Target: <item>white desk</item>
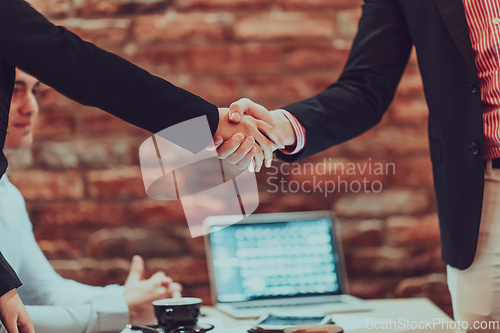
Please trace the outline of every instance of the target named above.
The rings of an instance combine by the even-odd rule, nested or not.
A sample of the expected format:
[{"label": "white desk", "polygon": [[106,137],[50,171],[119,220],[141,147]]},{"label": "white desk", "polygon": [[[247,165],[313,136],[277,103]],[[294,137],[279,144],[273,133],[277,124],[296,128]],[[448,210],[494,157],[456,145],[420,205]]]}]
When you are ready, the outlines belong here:
[{"label": "white desk", "polygon": [[[338,325],[344,327],[346,333],[389,332],[387,333],[413,332],[459,333],[464,331],[455,329],[451,318],[427,298],[413,298],[409,299],[393,299],[371,300],[367,301],[372,305],[372,310],[368,311],[335,315],[332,316]],[[250,319],[243,320],[234,318],[212,307],[204,306],[202,309],[203,318],[200,318],[200,322],[211,323],[216,326],[212,333],[246,333],[251,326],[254,320]],[[127,333],[138,332],[125,329],[122,333]],[[421,325],[422,328],[417,327],[411,328],[411,325]],[[391,324],[387,321],[393,321],[392,326],[386,326]],[[358,328],[348,328],[356,325]],[[433,321],[437,323],[432,327]],[[448,322],[448,329],[445,327]],[[428,323],[427,328],[424,327]]]},{"label": "white desk", "polygon": [[[454,333],[463,331],[453,329],[453,323],[451,318],[427,298],[412,298],[410,299],[393,299],[371,300],[368,301],[373,307],[371,311],[360,312],[338,315],[334,318],[339,326],[345,325],[345,333],[386,332],[394,333],[401,332],[427,332]],[[203,307],[201,312],[207,316],[202,319],[203,322],[209,322],[212,317],[217,328],[212,331],[214,333],[246,333],[247,329],[251,326],[253,320],[241,320],[235,319],[212,307]],[[383,319],[395,321],[392,325],[393,329],[389,329],[382,327],[384,324]],[[356,325],[356,321],[358,327],[363,326],[356,329],[347,329],[348,325]],[[418,325],[422,325],[422,328],[411,329],[410,325]],[[439,321],[441,324],[432,326],[433,321]],[[424,329],[426,321],[430,324]],[[448,329],[446,329],[446,325],[442,323],[448,323]],[[385,321],[386,326],[391,324]],[[371,325],[368,329],[366,323]],[[371,321],[364,321],[367,319],[371,319]],[[224,327],[219,325],[218,324],[222,323]],[[429,329],[429,326],[434,328]]]}]

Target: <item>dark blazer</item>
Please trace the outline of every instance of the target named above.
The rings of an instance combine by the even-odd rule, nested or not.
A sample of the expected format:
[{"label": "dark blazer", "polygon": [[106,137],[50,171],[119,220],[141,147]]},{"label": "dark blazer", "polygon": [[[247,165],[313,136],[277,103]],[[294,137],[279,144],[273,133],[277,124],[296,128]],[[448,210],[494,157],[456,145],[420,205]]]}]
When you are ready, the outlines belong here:
[{"label": "dark blazer", "polygon": [[347,63],[338,81],[319,94],[309,99],[285,107],[303,124],[307,131],[306,146],[300,154],[289,156],[279,154],[280,158],[289,161],[308,156],[357,136],[377,124],[393,99],[394,93],[408,59],[412,45],[415,45],[429,112],[428,134],[441,232],[443,261],[454,267],[464,269],[470,266],[475,256],[482,207],[484,180],[483,129],[481,100],[477,71],[462,0],[365,0],[357,34]]},{"label": "dark blazer", "polygon": [[[23,0],[0,0],[0,151],[3,147],[8,123],[8,114],[14,83],[15,73],[14,68],[18,67],[70,98],[82,104],[100,108],[132,124],[152,132],[158,132],[174,124],[200,116],[206,115],[213,135],[218,126],[218,111],[216,106],[147,72],[117,56],[102,50],[91,44],[83,41],[78,37],[64,28],[54,26]],[[0,291],[7,282],[12,280],[12,272],[0,264]],[[4,154],[0,152],[0,176],[4,174],[7,164]],[[199,143],[201,151],[208,143]]]},{"label": "dark blazer", "polygon": [[0,296],[2,296],[9,291],[22,285],[17,276],[11,267],[0,252]]}]

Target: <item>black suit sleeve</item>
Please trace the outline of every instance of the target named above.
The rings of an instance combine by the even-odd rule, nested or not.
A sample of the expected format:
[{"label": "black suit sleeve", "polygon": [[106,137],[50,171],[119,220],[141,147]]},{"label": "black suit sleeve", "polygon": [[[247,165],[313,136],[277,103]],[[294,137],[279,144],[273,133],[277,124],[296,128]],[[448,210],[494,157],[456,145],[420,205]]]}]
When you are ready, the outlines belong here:
[{"label": "black suit sleeve", "polygon": [[326,90],[311,98],[283,107],[294,115],[307,131],[306,138],[306,144],[303,150],[297,154],[287,156],[279,151],[278,155],[282,160],[290,161],[303,158],[348,140],[361,134],[378,123],[391,102],[398,84],[408,60],[412,45],[412,40],[407,28],[404,16],[397,0],[365,0],[363,7],[363,13],[359,23],[359,29],[354,41],[347,63],[338,81],[330,86]]},{"label": "black suit sleeve", "polygon": [[13,270],[0,252],[0,296],[2,296],[9,291],[18,287],[22,284]]},{"label": "black suit sleeve", "polygon": [[115,55],[98,48],[92,44],[81,40],[79,37],[62,27],[56,27],[23,0],[0,0],[0,59],[29,73],[66,96],[82,104],[100,108],[130,123],[154,133],[164,129],[174,124],[200,116],[206,115],[213,135],[218,125],[218,111],[216,107],[201,98],[171,84],[163,79],[154,76],[125,60]]}]

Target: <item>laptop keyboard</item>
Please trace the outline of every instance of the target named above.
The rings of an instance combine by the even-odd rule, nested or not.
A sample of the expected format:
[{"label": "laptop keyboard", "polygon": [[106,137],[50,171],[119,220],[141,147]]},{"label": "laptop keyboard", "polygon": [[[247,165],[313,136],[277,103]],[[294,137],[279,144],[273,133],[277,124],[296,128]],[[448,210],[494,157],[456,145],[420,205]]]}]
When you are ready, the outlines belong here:
[{"label": "laptop keyboard", "polygon": [[336,296],[326,297],[317,298],[319,297],[311,298],[295,298],[284,300],[283,299],[275,300],[250,301],[240,305],[235,305],[234,308],[239,309],[259,308],[274,307],[284,307],[304,305],[304,306],[311,305],[327,304],[336,303],[342,303],[340,297]]}]

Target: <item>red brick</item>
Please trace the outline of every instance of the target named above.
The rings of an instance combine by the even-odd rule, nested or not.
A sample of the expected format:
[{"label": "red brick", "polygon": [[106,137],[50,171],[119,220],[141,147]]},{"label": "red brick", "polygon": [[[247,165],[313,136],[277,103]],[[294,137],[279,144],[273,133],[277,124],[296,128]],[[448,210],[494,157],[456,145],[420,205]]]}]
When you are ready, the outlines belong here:
[{"label": "red brick", "polygon": [[328,69],[341,69],[347,60],[348,52],[344,50],[340,50],[331,45],[318,45],[314,46],[301,46],[292,48],[285,53],[285,63],[288,68],[295,70]]},{"label": "red brick", "polygon": [[428,195],[423,191],[403,189],[387,189],[377,193],[361,193],[344,196],[334,203],[334,210],[339,216],[353,218],[376,218],[394,215],[409,215],[425,213],[429,206],[430,201]]},{"label": "red brick", "polygon": [[198,95],[212,103],[221,107],[225,106],[227,107],[233,102],[240,98],[242,96],[239,92],[239,83],[235,78],[214,76],[214,77],[207,76],[181,75],[168,80],[172,83]]},{"label": "red brick", "polygon": [[346,261],[349,270],[356,273],[363,274],[364,276],[376,274],[386,274],[403,273],[408,270],[409,257],[409,253],[403,249],[388,247],[369,247],[365,248],[359,248],[349,252]]},{"label": "red brick", "polygon": [[195,256],[199,256],[203,257],[206,253],[205,244],[203,237],[198,237],[192,238],[190,232],[185,238],[185,242],[187,247],[189,250],[189,255]]},{"label": "red brick", "polygon": [[353,40],[357,33],[358,29],[358,24],[362,13],[361,8],[357,9],[338,12],[336,18],[336,26],[335,24],[336,32],[336,38],[339,38],[349,40]]},{"label": "red brick", "polygon": [[179,59],[182,55],[178,47],[170,45],[164,45],[148,44],[144,45],[130,44],[125,48],[125,58],[129,60],[135,64],[156,75],[163,73],[170,73],[178,71],[180,62]]},{"label": "red brick", "polygon": [[333,82],[336,75],[330,75],[318,74],[320,75],[289,76],[283,75],[278,77],[274,76],[256,77],[252,77],[245,80],[244,96],[249,98],[258,102],[262,100],[267,103],[269,101],[280,101],[283,103],[289,103],[310,97],[322,91]]},{"label": "red brick", "polygon": [[158,259],[151,259],[146,261],[146,266],[148,273],[153,274],[157,271],[163,271],[175,281],[187,286],[205,284],[209,281],[207,264],[205,258],[183,257],[178,258]]},{"label": "red brick", "polygon": [[[372,155],[379,157],[389,157],[393,158],[396,156],[413,156],[417,154],[428,154],[427,129],[424,127],[412,128],[380,127],[369,131],[359,137],[344,143],[341,150],[346,154],[353,154],[365,157]],[[397,163],[396,168],[397,171]]]},{"label": "red brick", "polygon": [[121,227],[123,228],[103,229],[89,235],[86,249],[88,254],[94,258],[113,258],[117,257],[126,258],[130,258],[139,253],[144,259],[158,257],[163,257],[179,256],[185,253],[184,247],[179,240],[168,236],[166,231],[155,230],[135,229]]},{"label": "red brick", "polygon": [[194,297],[202,299],[202,304],[205,306],[212,305],[212,302],[209,283],[206,283],[200,286],[183,286],[182,295],[184,297]]},{"label": "red brick", "polygon": [[325,158],[332,158],[343,157],[342,153],[341,155],[341,150],[339,145],[337,145],[320,152],[301,160],[301,163],[304,163],[321,161]]},{"label": "red brick", "polygon": [[82,111],[92,109],[73,101],[59,93],[55,90],[49,87],[42,85],[42,89],[37,98],[41,113],[58,112],[64,112],[75,115]]},{"label": "red brick", "polygon": [[172,223],[186,224],[186,220],[184,211],[180,201],[161,201],[147,198],[143,200],[135,201],[128,206],[130,210],[132,222],[139,224],[145,224]]},{"label": "red brick", "polygon": [[305,194],[289,194],[280,196],[267,192],[259,192],[259,198],[260,204],[255,213],[287,212],[321,210],[326,210],[330,207],[328,201],[323,197],[318,198],[314,196]]},{"label": "red brick", "polygon": [[69,226],[76,226],[80,225],[85,226],[89,225],[102,226],[113,226],[122,225],[125,220],[124,210],[122,204],[106,203],[98,203],[87,201],[82,201],[78,202],[54,203],[48,203],[41,205],[37,205],[32,208],[33,214],[33,221],[39,229],[52,229],[56,226],[68,225]]},{"label": "red brick", "polygon": [[165,15],[154,15],[140,16],[136,18],[133,28],[133,33],[136,39],[140,41],[150,42],[169,41],[219,41],[228,39],[231,33],[231,29],[233,22],[233,15],[226,13],[213,13],[208,14],[194,13],[184,14],[186,13],[172,13]]},{"label": "red brick", "polygon": [[10,171],[15,170],[13,171],[21,170],[29,168],[33,166],[33,156],[31,147],[24,147],[20,148],[12,149],[4,148],[4,153],[7,158],[9,167],[8,172],[10,175]]},{"label": "red brick", "polygon": [[433,214],[420,217],[399,216],[391,217],[387,220],[387,230],[388,244],[393,245],[409,245],[440,244],[440,236],[439,223],[437,214]]},{"label": "red brick", "polygon": [[72,169],[80,167],[87,168],[106,168],[126,165],[130,164],[133,159],[133,155],[137,155],[137,150],[135,146],[131,144],[131,139],[120,137],[116,137],[94,140],[85,140],[62,142],[55,142],[45,143],[35,150],[35,160],[37,164],[45,168],[56,170]]},{"label": "red brick", "polygon": [[121,14],[131,14],[146,13],[162,11],[167,7],[168,2],[163,0],[108,0],[104,1],[96,0],[79,0],[74,4],[80,15],[87,16],[111,16]]},{"label": "red brick", "polygon": [[42,144],[38,149],[38,145],[35,146],[35,158],[36,164],[44,168],[56,170],[73,169],[78,167],[80,163],[75,142],[53,142]]},{"label": "red brick", "polygon": [[[115,136],[110,138],[87,141],[82,140],[78,142],[77,148],[80,167],[87,168],[109,168],[126,166],[132,164],[138,154],[138,149],[134,143],[137,139],[129,139],[126,137]],[[142,144],[143,140],[139,139]]]},{"label": "red brick", "polygon": [[418,66],[418,60],[415,47],[413,47],[411,52],[407,68],[407,72],[409,68],[415,68],[419,73]]},{"label": "red brick", "polygon": [[81,283],[97,286],[104,286],[110,284],[124,284],[129,272],[130,260],[122,259],[103,260],[99,261],[87,258],[81,258],[83,259],[61,260],[51,260],[50,262],[58,274],[65,278],[74,280]]},{"label": "red brick", "polygon": [[55,111],[53,112],[41,112],[38,117],[35,128],[34,133],[35,140],[42,139],[46,139],[50,138],[53,139],[65,137],[75,134],[76,130],[76,121],[75,116],[73,112],[63,111]]},{"label": "red brick", "polygon": [[51,17],[62,17],[72,13],[72,9],[71,0],[29,0],[28,2],[37,10],[46,16]]},{"label": "red brick", "polygon": [[269,8],[272,3],[272,0],[175,0],[174,6],[181,10],[237,10],[242,9],[249,10],[253,10]]},{"label": "red brick", "polygon": [[[387,185],[391,175],[385,173],[393,167],[379,161],[365,160],[354,160],[325,158],[315,163],[297,163],[285,164],[280,167],[280,171],[284,172],[289,183],[294,182],[298,182],[305,191],[319,191],[317,187],[318,185],[324,192],[325,197],[336,193],[348,193],[352,192],[356,193],[365,191],[372,192],[379,192],[383,187]],[[327,188],[332,192],[334,193],[327,193]]]},{"label": "red brick", "polygon": [[56,240],[42,240],[38,241],[38,245],[44,254],[49,260],[54,259],[76,259],[81,257],[82,255],[81,251],[75,247],[74,243],[68,241],[63,239],[58,239]]},{"label": "red brick", "polygon": [[89,171],[87,174],[86,179],[89,195],[94,198],[117,198],[140,197],[146,196],[144,185],[142,178],[141,172],[139,167],[129,167],[127,168]]},{"label": "red brick", "polygon": [[407,275],[412,275],[425,274],[435,272],[446,272],[446,265],[443,261],[441,255],[441,248],[438,242],[437,244],[427,244],[424,246],[417,246],[413,247],[413,249],[409,259],[408,258],[409,268],[407,271]]},{"label": "red brick", "polygon": [[[54,22],[54,23],[65,27],[86,41],[90,42],[102,48],[107,49],[115,48],[122,45],[126,38],[132,22],[128,19],[92,19],[94,20],[75,18],[69,18],[64,20]],[[99,1],[99,3],[106,4],[110,3],[112,1]]]},{"label": "red brick", "polygon": [[423,86],[421,77],[419,73],[411,73],[407,71],[402,77],[401,82],[400,82],[397,90],[398,94],[412,96],[417,96],[424,97],[423,90]]},{"label": "red brick", "polygon": [[82,133],[89,135],[95,135],[97,134],[102,135],[106,134],[107,135],[115,133],[128,133],[132,134],[137,133],[144,133],[145,131],[137,127],[126,122],[115,116],[100,110],[96,109],[92,109],[87,112],[82,113],[80,121],[80,129]]},{"label": "red brick", "polygon": [[342,243],[344,248],[348,249],[356,247],[378,246],[382,245],[383,237],[383,220],[365,220],[363,221],[348,221],[341,224],[341,229]]},{"label": "red brick", "polygon": [[407,157],[395,163],[396,165],[396,171],[393,177],[393,184],[397,186],[402,186],[425,187],[431,188],[433,184],[432,164],[429,156],[424,156],[420,157]]},{"label": "red brick", "polygon": [[421,124],[426,124],[428,119],[428,109],[426,101],[422,98],[396,98],[390,108],[388,112],[392,122],[398,124],[406,124],[410,125]]},{"label": "red brick", "polygon": [[239,40],[270,40],[293,39],[307,39],[308,41],[316,39],[321,40],[331,40],[334,35],[334,22],[331,17],[323,16],[316,17],[301,13],[292,13],[274,12],[238,18],[234,28],[235,38]]},{"label": "red brick", "polygon": [[349,294],[364,299],[378,299],[390,297],[392,296],[394,289],[394,283],[393,279],[388,279],[386,276],[375,278],[373,277],[368,280],[364,279],[357,279],[349,277]]},{"label": "red brick", "polygon": [[217,72],[222,73],[259,72],[277,72],[281,66],[281,51],[278,46],[268,45],[251,44],[249,45],[213,46],[207,47],[192,47],[187,50],[185,55],[186,67],[190,72]]},{"label": "red brick", "polygon": [[329,9],[336,9],[357,8],[361,7],[363,0],[278,0],[278,4],[285,9],[290,10],[306,10]]},{"label": "red brick", "polygon": [[30,170],[28,171],[22,171],[9,174],[9,178],[14,185],[21,191],[26,200],[50,200],[73,199],[78,199],[84,197],[84,185],[79,173],[76,171],[71,171],[62,173],[58,172],[49,172],[37,170]]},{"label": "red brick", "polygon": [[403,298],[420,297],[425,297],[429,298],[440,307],[445,307],[451,305],[451,297],[449,293],[446,276],[443,272],[439,274],[436,273],[422,276],[407,278],[401,281],[397,286],[395,290],[395,296]]}]

